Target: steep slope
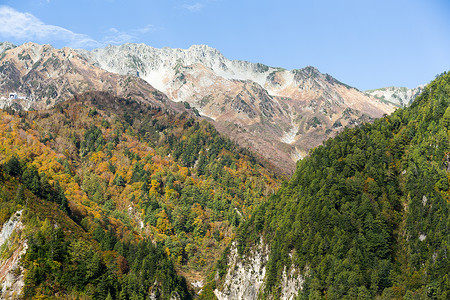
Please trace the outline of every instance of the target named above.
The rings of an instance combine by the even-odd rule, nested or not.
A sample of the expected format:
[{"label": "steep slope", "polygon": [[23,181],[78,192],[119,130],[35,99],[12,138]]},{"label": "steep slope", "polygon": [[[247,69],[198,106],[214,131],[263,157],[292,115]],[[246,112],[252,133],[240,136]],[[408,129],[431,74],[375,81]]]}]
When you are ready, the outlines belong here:
[{"label": "steep slope", "polygon": [[423,90],[425,86],[423,85],[418,86],[418,87],[411,89],[404,87],[389,87],[372,90],[365,91],[365,93],[376,98],[381,101],[386,101],[400,107],[404,107],[410,105],[414,100]]},{"label": "steep slope", "polygon": [[[4,51],[0,56],[0,107],[12,106],[18,109],[44,109],[72,97],[77,93],[88,91],[107,91],[121,97],[130,98],[157,106],[170,108],[180,107],[169,101],[165,95],[155,89],[143,80],[132,76],[123,76],[107,72],[92,65],[76,52],[70,48],[56,49],[49,45],[40,45],[33,43],[27,43],[17,47],[4,42],[1,47]],[[17,99],[9,99],[9,93],[17,93]]]},{"label": "steep slope", "polygon": [[[216,294],[219,299],[233,299],[242,286],[252,286],[253,293],[242,292],[242,299],[270,298],[277,299],[299,295],[299,299],[369,299],[379,297],[383,299],[401,298],[410,299],[447,299],[450,295],[450,244],[448,238],[450,234],[450,188],[450,74],[444,73],[428,85],[410,107],[398,110],[390,116],[343,132],[312,151],[311,155],[300,162],[291,180],[283,184],[279,192],[259,207],[239,230],[235,246],[219,262],[213,283],[208,285],[211,290],[217,286]],[[259,274],[254,282],[246,274],[250,268],[256,268]],[[262,249],[266,254],[258,254]]]},{"label": "steep slope", "polygon": [[242,61],[229,61],[217,50],[204,45],[195,45],[186,50],[166,48],[158,49],[142,44],[126,44],[119,46],[110,46],[90,51],[78,50],[88,61],[110,72],[139,76],[166,94],[171,100],[187,102],[203,115],[213,119],[217,128],[243,145],[250,148],[278,166],[284,172],[292,172],[297,159],[305,156],[309,150],[348,125],[358,124],[392,111],[393,106],[369,97],[310,66],[299,70],[288,70]]},{"label": "steep slope", "polygon": [[[57,299],[115,299],[139,295],[162,299],[191,299],[185,279],[177,275],[172,264],[161,246],[154,246],[151,241],[140,241],[139,239],[115,240],[115,249],[107,251],[81,226],[69,218],[70,212],[57,199],[65,199],[64,195],[45,177],[41,177],[41,184],[48,184],[47,188],[41,185],[38,190],[26,177],[30,167],[14,165],[18,162],[9,161],[0,168],[1,239],[0,240],[0,299],[30,299],[34,298]],[[129,284],[128,281],[140,281],[140,286]],[[18,177],[12,177],[9,173],[13,174]],[[104,230],[98,229],[97,234]]]},{"label": "steep slope", "polygon": [[16,47],[15,45],[9,42],[1,42],[0,45],[0,57],[4,56],[5,55],[4,52],[8,50]]},{"label": "steep slope", "polygon": [[201,282],[223,249],[233,237],[236,228],[251,215],[253,208],[279,187],[280,179],[264,168],[254,156],[217,132],[210,123],[197,121],[185,113],[177,114],[132,100],[119,98],[103,92],[83,93],[46,111],[20,112],[18,116],[0,112],[0,164],[8,162],[16,156],[22,163],[30,168],[30,182],[36,182],[38,187],[43,178],[48,178],[53,183],[58,182],[67,199],[70,216],[98,241],[104,251],[117,250],[113,236],[120,240],[147,238],[161,246],[174,262],[178,271],[185,275],[190,282]]}]

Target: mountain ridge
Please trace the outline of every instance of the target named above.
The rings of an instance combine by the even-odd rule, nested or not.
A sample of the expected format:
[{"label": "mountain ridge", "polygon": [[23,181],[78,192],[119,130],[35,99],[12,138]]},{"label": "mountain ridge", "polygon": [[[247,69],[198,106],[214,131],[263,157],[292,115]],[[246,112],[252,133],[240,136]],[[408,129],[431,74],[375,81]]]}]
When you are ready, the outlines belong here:
[{"label": "mountain ridge", "polygon": [[[57,49],[50,45],[41,45],[30,42],[22,45],[5,50],[0,56],[0,95],[2,107],[15,103],[17,108],[30,109],[44,109],[72,97],[78,93],[95,90],[111,92],[123,97],[133,97],[138,100],[154,105],[177,110],[183,110],[182,106],[169,101],[165,95],[154,88],[144,80],[131,76],[124,76],[107,72],[89,63],[73,49],[67,47]],[[9,93],[14,93],[23,96],[16,99],[9,99]]]},{"label": "mountain ridge", "polygon": [[[14,106],[27,109],[40,109],[49,107],[80,92],[97,90],[112,92],[121,97],[131,97],[176,111],[186,110],[208,119],[224,134],[258,154],[266,161],[276,166],[277,173],[292,174],[297,160],[307,155],[310,150],[345,127],[370,121],[392,111],[395,106],[378,100],[365,94],[310,66],[301,69],[289,70],[243,61],[226,59],[218,50],[205,45],[193,45],[189,49],[155,48],[142,44],[127,44],[95,49],[91,51],[70,48],[56,49],[49,45],[27,43],[20,46],[4,51],[0,60],[0,91],[3,95],[2,106]],[[8,99],[8,92],[18,92],[18,99]]]},{"label": "mountain ridge", "polygon": [[394,109],[394,105],[383,103],[341,82],[330,75],[320,73],[318,69],[310,66],[300,69],[288,70],[240,60],[228,60],[218,50],[205,45],[194,45],[187,49],[156,48],[142,44],[125,44],[118,46],[110,46],[89,51],[85,50],[78,50],[88,61],[108,71],[120,74],[135,74],[166,94],[171,100],[187,102],[203,115],[213,119],[217,127],[240,143],[259,153],[266,159],[275,163],[285,173],[291,173],[297,159],[306,156],[309,150],[347,125],[358,124],[390,112]]}]

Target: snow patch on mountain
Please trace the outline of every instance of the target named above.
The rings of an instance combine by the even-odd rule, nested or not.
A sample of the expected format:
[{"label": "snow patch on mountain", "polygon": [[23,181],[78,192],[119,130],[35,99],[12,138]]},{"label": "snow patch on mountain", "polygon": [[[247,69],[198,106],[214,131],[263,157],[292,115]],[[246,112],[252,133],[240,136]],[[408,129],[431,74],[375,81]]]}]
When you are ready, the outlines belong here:
[{"label": "snow patch on mountain", "polygon": [[157,69],[151,72],[150,72],[141,78],[148,82],[149,83],[155,88],[161,91],[163,91],[164,90],[168,80],[169,76],[169,75],[166,70],[162,69]]}]

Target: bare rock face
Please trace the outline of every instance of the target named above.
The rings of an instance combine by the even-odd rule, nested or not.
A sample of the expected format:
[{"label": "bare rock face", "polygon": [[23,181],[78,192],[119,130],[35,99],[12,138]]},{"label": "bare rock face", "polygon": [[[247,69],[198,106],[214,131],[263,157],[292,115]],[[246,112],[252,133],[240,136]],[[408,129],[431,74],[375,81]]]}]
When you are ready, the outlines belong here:
[{"label": "bare rock face", "polygon": [[91,51],[77,50],[81,55],[94,64],[108,71],[123,74],[136,74],[163,92],[173,101],[185,101],[198,110],[200,114],[214,120],[217,128],[243,145],[250,148],[275,165],[282,172],[290,174],[294,169],[296,160],[307,155],[308,151],[346,126],[350,126],[371,120],[393,111],[394,107],[391,103],[385,103],[344,84],[327,74],[321,74],[314,66],[296,70],[288,70],[242,61],[229,61],[217,50],[204,45],[195,45],[187,49],[155,48],[142,44],[125,44],[120,46],[110,46]]},{"label": "bare rock face", "polygon": [[240,258],[238,255],[235,242],[233,243],[228,258],[228,271],[221,286],[214,291],[216,296],[219,300],[236,299],[257,299],[258,294],[263,291],[264,279],[266,271],[265,266],[268,260],[268,249],[260,245],[249,255],[244,258]]},{"label": "bare rock face", "polygon": [[19,266],[19,260],[25,253],[28,247],[26,241],[21,241],[20,245],[11,245],[10,239],[12,234],[14,233],[18,234],[19,231],[23,229],[23,224],[21,220],[22,211],[18,211],[3,225],[0,234],[0,247],[6,245],[5,247],[13,247],[12,255],[5,259],[0,259],[0,299],[19,299],[24,285],[24,277],[22,273],[22,267]]},{"label": "bare rock face", "polygon": [[0,107],[11,106],[20,109],[42,109],[71,98],[76,94],[89,91],[107,91],[115,95],[126,98],[132,98],[159,106],[167,106],[170,102],[164,94],[158,91],[145,81],[134,76],[124,76],[108,72],[93,65],[71,48],[56,49],[49,45],[40,45],[33,43],[27,43],[17,47],[13,47],[9,45],[1,46],[0,59]]},{"label": "bare rock face", "polygon": [[[260,299],[264,293],[266,270],[266,265],[269,258],[269,247],[261,241],[257,247],[253,248],[251,252],[243,257],[239,257],[235,243],[232,244],[228,258],[228,270],[217,289],[213,292],[219,300],[249,300]],[[280,280],[280,294],[275,298],[283,300],[293,300],[297,296],[303,285],[304,277],[295,267],[291,267],[289,271],[285,267]],[[266,297],[273,298],[275,296],[267,295]]]},{"label": "bare rock face", "polygon": [[387,87],[373,90],[369,90],[365,92],[368,95],[374,97],[379,100],[394,104],[399,107],[403,107],[407,106],[412,103],[417,96],[422,92],[426,85],[421,85],[412,89],[404,87]]},{"label": "bare rock face", "polygon": [[8,50],[16,47],[15,45],[9,42],[3,42],[1,43],[0,44],[0,57],[2,56],[4,52]]}]

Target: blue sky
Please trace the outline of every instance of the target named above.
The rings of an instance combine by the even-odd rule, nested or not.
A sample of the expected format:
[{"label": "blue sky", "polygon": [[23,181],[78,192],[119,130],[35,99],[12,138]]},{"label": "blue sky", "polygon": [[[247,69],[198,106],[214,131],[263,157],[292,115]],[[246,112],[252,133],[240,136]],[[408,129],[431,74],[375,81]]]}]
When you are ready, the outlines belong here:
[{"label": "blue sky", "polygon": [[154,47],[188,48],[191,44],[206,44],[221,51],[227,58],[245,60],[288,69],[300,68],[311,65],[345,83],[364,90],[394,85],[412,87],[431,81],[436,74],[450,70],[450,0],[338,0],[291,1],[241,0],[77,0],[0,0],[0,41],[9,41],[18,45],[28,41],[51,44],[58,48],[66,46],[89,49],[128,42],[144,43]]}]

